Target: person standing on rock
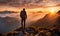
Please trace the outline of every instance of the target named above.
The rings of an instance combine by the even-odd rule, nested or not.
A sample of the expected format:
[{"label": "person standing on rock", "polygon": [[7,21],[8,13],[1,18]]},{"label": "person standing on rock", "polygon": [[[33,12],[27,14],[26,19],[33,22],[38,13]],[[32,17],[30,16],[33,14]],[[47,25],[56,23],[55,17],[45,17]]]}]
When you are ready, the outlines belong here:
[{"label": "person standing on rock", "polygon": [[25,25],[25,23],[27,18],[27,14],[25,10],[25,8],[23,8],[23,9],[20,13],[21,21],[21,25],[23,29],[23,33],[24,31],[26,23]]}]

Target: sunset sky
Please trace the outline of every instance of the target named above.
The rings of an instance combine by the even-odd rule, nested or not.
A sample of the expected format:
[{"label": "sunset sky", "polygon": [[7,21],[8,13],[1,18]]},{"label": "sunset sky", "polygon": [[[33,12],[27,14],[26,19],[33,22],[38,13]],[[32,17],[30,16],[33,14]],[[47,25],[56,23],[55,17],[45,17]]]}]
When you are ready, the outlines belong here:
[{"label": "sunset sky", "polygon": [[7,10],[14,11],[18,11],[22,10],[20,9],[24,7],[29,11],[35,11],[36,12],[41,10],[42,11],[47,11],[48,8],[48,11],[52,12],[55,11],[53,12],[60,10],[60,0],[0,0],[0,11]]},{"label": "sunset sky", "polygon": [[[60,10],[60,0],[0,0],[0,12],[2,11],[14,11],[14,12],[19,12],[19,13],[7,13],[5,12],[5,13],[3,12],[2,14],[0,13],[1,22],[0,22],[1,24],[0,24],[0,27],[1,27],[0,29],[1,29],[1,32],[6,32],[7,30],[9,31],[12,30],[13,28],[16,28],[17,26],[20,27],[21,25],[20,25],[20,20],[22,19],[20,18],[20,13],[22,9],[25,8],[27,12],[27,22],[26,22],[26,26],[30,26],[31,24],[34,24],[36,21],[39,25],[40,23],[38,23],[38,22],[40,22],[40,20],[42,20],[41,22],[42,22],[43,25],[45,25],[44,23],[48,23],[48,26],[50,23],[52,23],[52,20],[55,21],[57,20],[57,17],[60,17],[60,15],[57,14],[54,14],[54,13],[58,12]],[[1,18],[1,17],[7,17],[8,16],[8,17],[14,17],[13,20],[11,19],[11,21],[10,21],[10,18],[6,19],[6,21],[5,21],[5,18]],[[52,15],[50,15],[50,12]],[[15,20],[18,20],[18,21],[15,21]],[[11,24],[11,22],[14,22]],[[16,19],[14,19],[14,18],[16,18]],[[47,22],[45,22],[46,20]],[[15,22],[17,22],[16,24]],[[55,24],[57,23],[55,22]],[[49,16],[48,13],[49,13]],[[47,17],[46,16],[47,15]],[[37,22],[37,21],[39,21]],[[14,25],[12,26],[12,25]],[[41,13],[42,12],[42,13]],[[54,15],[53,15],[54,14]],[[7,21],[8,20],[8,21]],[[19,21],[19,22],[18,21]],[[8,23],[7,22],[8,22]],[[46,24],[47,25],[47,24]],[[51,26],[51,25],[50,25]],[[7,28],[7,29],[6,29]],[[6,31],[5,30],[6,30]]]}]

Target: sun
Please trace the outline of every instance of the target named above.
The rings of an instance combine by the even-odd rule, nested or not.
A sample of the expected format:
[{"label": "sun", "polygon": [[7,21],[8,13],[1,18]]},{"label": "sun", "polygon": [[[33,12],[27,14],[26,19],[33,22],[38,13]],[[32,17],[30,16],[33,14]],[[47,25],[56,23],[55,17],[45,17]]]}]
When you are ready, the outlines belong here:
[{"label": "sun", "polygon": [[56,13],[54,9],[51,9],[50,12],[52,14]]},{"label": "sun", "polygon": [[57,13],[57,9],[55,8],[49,8],[49,12],[52,14],[56,14]]}]

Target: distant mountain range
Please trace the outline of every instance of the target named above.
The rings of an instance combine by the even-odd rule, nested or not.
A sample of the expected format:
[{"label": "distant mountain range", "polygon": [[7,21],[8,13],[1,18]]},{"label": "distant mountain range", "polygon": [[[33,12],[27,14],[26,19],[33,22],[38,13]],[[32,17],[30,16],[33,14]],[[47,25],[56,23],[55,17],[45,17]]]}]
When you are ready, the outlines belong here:
[{"label": "distant mountain range", "polygon": [[13,13],[17,13],[19,12],[9,11],[0,11],[0,14],[5,14],[9,13],[9,14]]}]

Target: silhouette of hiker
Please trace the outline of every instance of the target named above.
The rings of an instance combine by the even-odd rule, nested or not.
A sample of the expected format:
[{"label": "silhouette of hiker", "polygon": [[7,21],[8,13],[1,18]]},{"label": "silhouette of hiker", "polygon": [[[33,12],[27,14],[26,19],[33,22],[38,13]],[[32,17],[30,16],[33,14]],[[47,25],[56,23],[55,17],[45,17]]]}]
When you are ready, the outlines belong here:
[{"label": "silhouette of hiker", "polygon": [[27,20],[27,15],[24,7],[20,14],[21,20],[21,25],[23,29],[23,34],[24,32],[25,26],[26,18]]}]

